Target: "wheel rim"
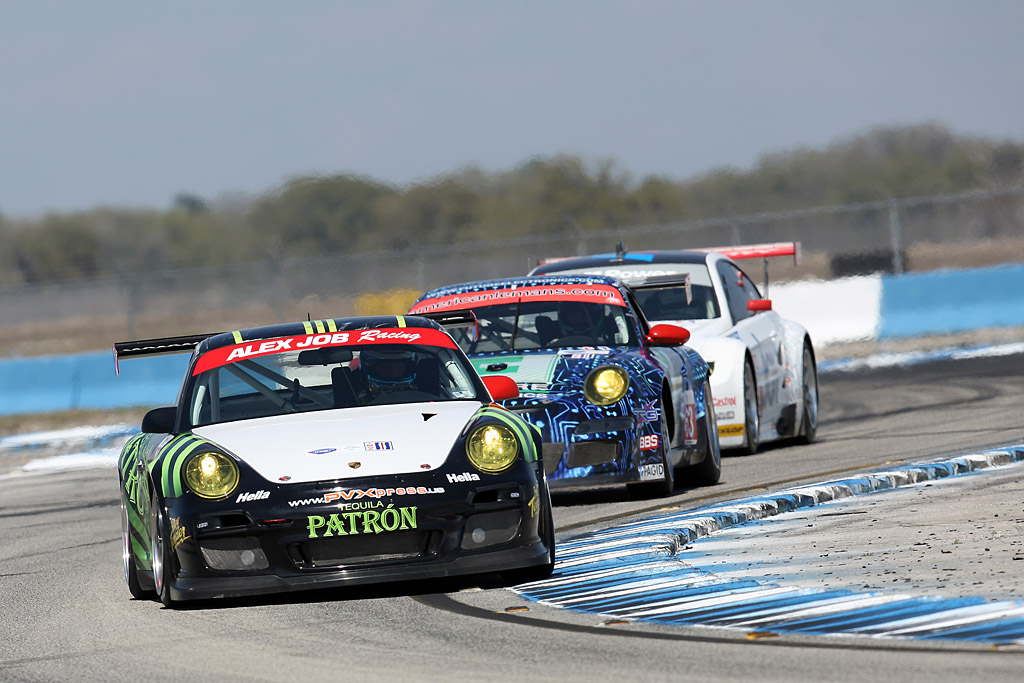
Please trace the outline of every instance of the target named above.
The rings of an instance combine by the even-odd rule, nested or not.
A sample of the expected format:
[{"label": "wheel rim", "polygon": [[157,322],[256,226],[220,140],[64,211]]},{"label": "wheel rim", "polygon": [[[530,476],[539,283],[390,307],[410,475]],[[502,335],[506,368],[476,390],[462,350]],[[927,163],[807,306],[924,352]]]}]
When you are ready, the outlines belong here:
[{"label": "wheel rim", "polygon": [[753,372],[748,364],[745,371],[744,393],[745,395],[746,433],[746,439],[748,447],[752,450],[756,447],[759,441],[759,417],[757,409],[757,402],[753,379]]},{"label": "wheel rim", "polygon": [[716,466],[720,469],[721,465],[721,452],[719,442],[717,436],[717,422],[715,415],[712,401],[710,401],[710,384],[705,388],[705,405],[707,432],[706,436],[708,444],[709,454],[713,455],[713,460]]},{"label": "wheel rim", "polygon": [[151,561],[155,588],[158,595],[162,595],[164,586],[163,561],[164,557],[163,552],[163,540],[159,530],[159,511],[155,500],[153,504],[154,509],[151,518],[151,542],[152,554]]},{"label": "wheel rim", "polygon": [[128,517],[126,504],[122,496],[120,508],[121,512],[123,562],[126,581],[130,581],[130,574],[132,567],[133,560],[130,545],[131,544]]},{"label": "wheel rim", "polygon": [[809,426],[811,431],[815,430],[817,425],[818,409],[818,396],[816,376],[816,370],[814,366],[814,361],[809,351],[805,347],[803,362],[803,375],[805,415],[808,421],[808,425],[805,425],[805,433],[809,431],[807,428]]}]

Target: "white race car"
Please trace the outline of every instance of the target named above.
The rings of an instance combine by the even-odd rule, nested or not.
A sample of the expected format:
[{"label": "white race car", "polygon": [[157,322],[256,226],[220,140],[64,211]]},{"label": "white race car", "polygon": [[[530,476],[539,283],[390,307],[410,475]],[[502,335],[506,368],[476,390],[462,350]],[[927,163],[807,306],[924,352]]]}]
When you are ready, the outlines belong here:
[{"label": "white race car", "polygon": [[704,249],[626,252],[620,242],[616,253],[545,260],[530,275],[558,273],[598,274],[616,277],[633,290],[643,312],[650,324],[669,323],[684,327],[692,333],[688,343],[713,367],[711,382],[721,448],[754,453],[765,442],[788,438],[806,444],[814,440],[817,430],[819,399],[815,352],[809,333],[801,324],[783,318],[772,309],[770,299],[763,298],[753,280],[735,263],[734,259],[792,256],[799,263],[800,243],[780,243]]}]

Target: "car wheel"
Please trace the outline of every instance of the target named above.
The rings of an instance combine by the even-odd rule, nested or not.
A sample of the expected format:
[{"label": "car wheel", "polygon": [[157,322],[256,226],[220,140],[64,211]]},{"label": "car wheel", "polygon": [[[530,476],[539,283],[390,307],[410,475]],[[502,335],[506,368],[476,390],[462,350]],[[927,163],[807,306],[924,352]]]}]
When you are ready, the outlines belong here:
[{"label": "car wheel", "polygon": [[740,449],[741,453],[747,455],[753,454],[758,451],[760,439],[760,420],[758,410],[756,382],[753,367],[749,361],[744,363],[744,413],[745,417],[744,436],[744,442]]},{"label": "car wheel", "polygon": [[802,362],[803,370],[802,384],[803,388],[803,410],[801,431],[797,438],[797,443],[808,444],[815,440],[818,420],[819,399],[817,371],[814,357],[809,345],[805,343],[803,350],[803,358]]},{"label": "car wheel", "polygon": [[694,481],[701,485],[714,485],[720,480],[721,472],[721,456],[717,430],[717,422],[715,418],[714,407],[711,391],[710,383],[706,382],[704,389],[704,409],[705,413],[702,449],[705,454],[703,461],[692,467]]},{"label": "car wheel", "polygon": [[660,423],[659,442],[663,461],[664,475],[662,479],[656,481],[627,484],[627,489],[632,497],[664,497],[672,494],[675,488],[675,473],[670,454],[671,448],[671,437],[665,412],[665,406],[663,402],[660,412]]},{"label": "car wheel", "polygon": [[170,607],[174,604],[170,594],[170,584],[173,577],[172,572],[172,558],[163,512],[155,492],[151,500],[150,533],[151,556],[154,587],[158,598],[165,606]]},{"label": "car wheel", "polygon": [[128,515],[128,507],[122,490],[120,507],[121,513],[122,537],[122,551],[125,577],[129,591],[134,599],[148,599],[153,597],[154,592],[143,588],[140,582],[138,569],[136,565],[135,554],[132,549],[131,527]]}]

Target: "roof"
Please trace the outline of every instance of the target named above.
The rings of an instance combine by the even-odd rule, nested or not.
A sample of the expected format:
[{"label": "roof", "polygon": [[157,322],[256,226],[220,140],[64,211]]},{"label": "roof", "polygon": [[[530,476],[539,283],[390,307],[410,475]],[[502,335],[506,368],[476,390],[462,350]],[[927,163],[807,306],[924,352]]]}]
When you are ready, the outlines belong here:
[{"label": "roof", "polygon": [[437,329],[443,329],[439,324],[427,318],[418,316],[362,316],[316,320],[288,323],[257,327],[216,334],[209,337],[199,344],[197,351],[201,353],[217,348],[250,341],[315,334],[327,334],[344,331],[384,328],[407,327],[423,327]]},{"label": "roof", "polygon": [[626,252],[620,256],[614,253],[600,254],[580,257],[552,260],[535,267],[530,274],[537,275],[572,270],[628,264],[687,263],[700,264],[705,263],[709,252],[685,250],[657,250],[655,251],[646,251]]}]

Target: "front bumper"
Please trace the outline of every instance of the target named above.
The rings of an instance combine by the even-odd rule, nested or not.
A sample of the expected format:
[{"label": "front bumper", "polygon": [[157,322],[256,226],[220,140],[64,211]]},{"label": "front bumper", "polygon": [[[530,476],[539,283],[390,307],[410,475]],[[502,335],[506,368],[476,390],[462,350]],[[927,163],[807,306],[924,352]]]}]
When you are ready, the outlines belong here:
[{"label": "front bumper", "polygon": [[504,404],[541,431],[543,467],[551,490],[613,486],[650,480],[650,470],[644,467],[664,463],[659,447],[641,448],[642,436],[659,436],[657,418],[645,419],[643,412],[629,413],[622,406],[601,408],[580,402],[558,401],[532,398]]},{"label": "front bumper", "polygon": [[[343,485],[262,485],[266,496],[250,503],[230,499],[217,504],[198,503],[190,496],[169,500],[166,511],[175,572],[169,588],[172,600],[205,599],[393,581],[427,579],[523,568],[547,563],[551,551],[539,535],[539,524],[549,502],[531,466],[522,466],[516,477],[461,473],[452,480],[442,473],[364,482],[345,481]],[[346,500],[336,492],[363,492]]]}]

